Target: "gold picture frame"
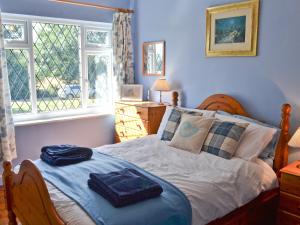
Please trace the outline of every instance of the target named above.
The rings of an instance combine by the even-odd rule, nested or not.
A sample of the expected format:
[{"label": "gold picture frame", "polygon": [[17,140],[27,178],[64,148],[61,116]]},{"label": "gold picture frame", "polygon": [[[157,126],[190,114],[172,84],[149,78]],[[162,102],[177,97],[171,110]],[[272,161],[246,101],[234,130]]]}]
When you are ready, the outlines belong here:
[{"label": "gold picture frame", "polygon": [[253,0],[242,2],[229,4],[207,8],[206,13],[206,56],[211,57],[234,56],[257,56],[257,50],[258,25],[259,15],[259,0]]}]

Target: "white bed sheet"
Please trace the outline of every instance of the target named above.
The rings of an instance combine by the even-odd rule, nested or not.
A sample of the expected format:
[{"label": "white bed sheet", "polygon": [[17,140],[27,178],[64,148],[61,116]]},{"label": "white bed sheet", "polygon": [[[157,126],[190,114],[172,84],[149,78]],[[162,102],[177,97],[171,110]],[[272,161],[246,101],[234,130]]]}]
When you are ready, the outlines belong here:
[{"label": "white bed sheet", "polygon": [[[234,158],[228,160],[203,152],[197,155],[168,146],[165,142],[159,141],[155,134],[147,137],[114,145],[109,145],[98,148],[97,150],[129,161],[177,186],[186,195],[192,205],[193,225],[204,225],[227,214],[257,197],[260,193],[277,187],[278,183],[276,175],[269,165],[261,160],[254,162],[249,162],[239,158]],[[66,223],[72,225],[94,225],[94,223],[89,217],[78,205],[49,183],[47,184],[51,198],[59,214]]]}]

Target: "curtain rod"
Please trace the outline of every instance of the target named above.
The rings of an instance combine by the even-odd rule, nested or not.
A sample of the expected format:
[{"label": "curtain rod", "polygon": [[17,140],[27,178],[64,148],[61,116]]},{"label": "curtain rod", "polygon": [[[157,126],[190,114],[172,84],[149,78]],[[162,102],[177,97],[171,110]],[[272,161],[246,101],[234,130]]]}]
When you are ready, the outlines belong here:
[{"label": "curtain rod", "polygon": [[50,1],[65,4],[70,4],[80,6],[91,7],[106,10],[121,12],[126,13],[134,13],[134,10],[127,9],[114,7],[106,6],[98,4],[91,3],[87,3],[81,2],[70,0],[48,0]]}]

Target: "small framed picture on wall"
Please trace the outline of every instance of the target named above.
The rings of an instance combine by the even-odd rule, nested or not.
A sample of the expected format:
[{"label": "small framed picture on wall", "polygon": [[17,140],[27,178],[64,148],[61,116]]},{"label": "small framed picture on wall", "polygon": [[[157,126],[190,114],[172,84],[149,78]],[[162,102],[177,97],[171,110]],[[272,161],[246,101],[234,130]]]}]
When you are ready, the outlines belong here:
[{"label": "small framed picture on wall", "polygon": [[143,85],[131,84],[129,85],[122,85],[121,88],[121,100],[124,101],[142,101],[143,99]]}]

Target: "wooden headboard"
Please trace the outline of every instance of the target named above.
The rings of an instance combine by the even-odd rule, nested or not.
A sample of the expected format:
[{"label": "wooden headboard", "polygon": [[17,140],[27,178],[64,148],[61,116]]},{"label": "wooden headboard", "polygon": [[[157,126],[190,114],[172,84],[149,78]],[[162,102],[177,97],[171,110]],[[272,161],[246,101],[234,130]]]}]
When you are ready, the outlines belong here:
[{"label": "wooden headboard", "polygon": [[[288,143],[290,136],[289,137],[290,119],[291,107],[289,104],[285,104],[282,106],[281,121],[279,127],[281,130],[280,136],[275,155],[274,164],[274,170],[279,176],[279,171],[288,164]],[[230,96],[222,94],[216,94],[211,96],[206,99],[196,108],[204,110],[221,110],[233,114],[245,116],[252,118],[246,111],[240,102],[234,98]],[[177,105],[178,99],[178,94],[173,93],[173,105]]]}]

